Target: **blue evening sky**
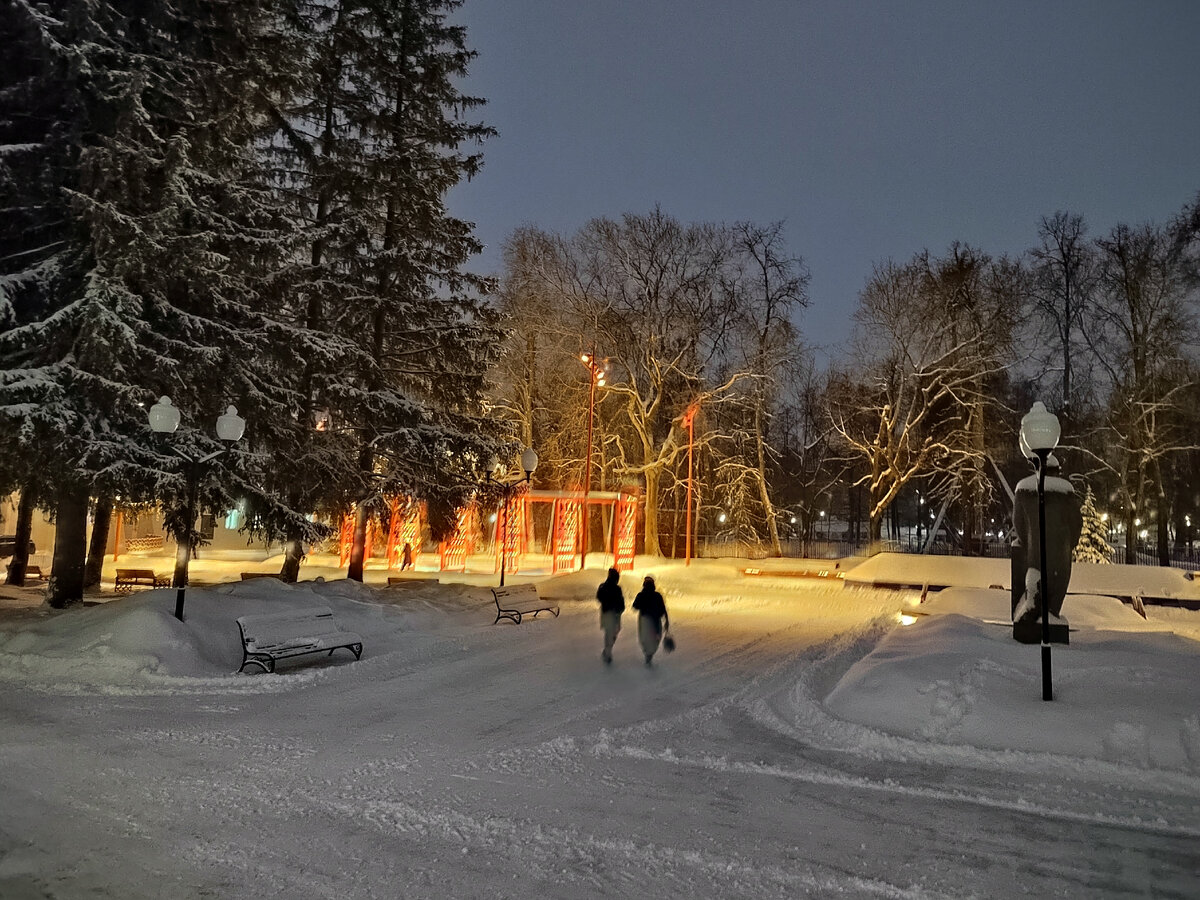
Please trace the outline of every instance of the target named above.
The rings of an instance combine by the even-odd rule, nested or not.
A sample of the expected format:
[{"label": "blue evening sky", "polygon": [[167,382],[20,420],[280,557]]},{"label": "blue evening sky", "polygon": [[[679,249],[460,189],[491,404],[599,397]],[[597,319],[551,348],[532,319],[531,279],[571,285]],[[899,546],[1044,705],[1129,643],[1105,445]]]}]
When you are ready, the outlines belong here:
[{"label": "blue evening sky", "polygon": [[973,0],[468,0],[456,17],[468,26],[468,44],[480,52],[464,89],[489,100],[481,115],[501,133],[485,145],[485,170],[451,197],[453,212],[474,222],[486,249],[474,268],[498,273],[503,240],[522,223],[570,234],[591,218],[661,208],[682,221],[785,220],[789,247],[811,270],[811,307],[800,320],[810,344],[827,345],[845,340],[857,294],[877,261],[905,259],[924,248],[940,254],[957,238],[994,254],[1019,252],[1035,242],[1038,218],[1062,208],[1084,215],[1094,235],[1122,222],[1165,221],[1200,192],[1200,7],[1198,0],[977,2]]}]

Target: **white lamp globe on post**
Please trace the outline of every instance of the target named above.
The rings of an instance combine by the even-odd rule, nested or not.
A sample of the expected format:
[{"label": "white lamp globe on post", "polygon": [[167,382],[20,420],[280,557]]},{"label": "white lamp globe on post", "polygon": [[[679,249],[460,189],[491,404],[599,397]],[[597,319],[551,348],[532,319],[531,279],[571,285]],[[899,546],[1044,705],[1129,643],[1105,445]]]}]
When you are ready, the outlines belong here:
[{"label": "white lamp globe on post", "polygon": [[177,430],[180,420],[180,414],[178,408],[174,407],[168,396],[161,396],[157,402],[151,406],[148,414],[150,427],[155,433],[173,433]]},{"label": "white lamp globe on post", "polygon": [[1041,646],[1043,693],[1043,701],[1053,700],[1049,616],[1048,574],[1045,507],[1045,476],[1048,458],[1052,450],[1057,446],[1061,433],[1060,424],[1056,416],[1049,412],[1041,401],[1036,401],[1021,422],[1020,439],[1023,450],[1027,447],[1039,460],[1038,489],[1039,553],[1039,586],[1042,618],[1042,642]]},{"label": "white lamp globe on post", "polygon": [[536,470],[539,460],[538,454],[532,447],[528,447],[522,452],[521,459],[522,468],[525,473],[525,481],[530,481],[533,472]]},{"label": "white lamp globe on post", "polygon": [[246,424],[245,419],[239,416],[236,406],[228,405],[225,413],[217,418],[216,425],[216,432],[219,439],[230,443],[240,441],[244,433]]},{"label": "white lamp globe on post", "polygon": [[[200,466],[223,454],[227,450],[223,449],[199,458],[193,457],[176,447],[174,451],[187,460],[187,503],[185,509],[186,532],[177,543],[176,567],[172,583],[177,590],[175,617],[182,622],[192,545],[194,540],[194,524]],[[162,396],[149,410],[148,417],[151,430],[156,433],[169,434],[175,433],[180,422],[180,413],[167,396]],[[217,418],[215,430],[218,438],[230,444],[240,440],[244,434],[246,423],[237,413],[236,406],[228,405],[225,413]]]}]

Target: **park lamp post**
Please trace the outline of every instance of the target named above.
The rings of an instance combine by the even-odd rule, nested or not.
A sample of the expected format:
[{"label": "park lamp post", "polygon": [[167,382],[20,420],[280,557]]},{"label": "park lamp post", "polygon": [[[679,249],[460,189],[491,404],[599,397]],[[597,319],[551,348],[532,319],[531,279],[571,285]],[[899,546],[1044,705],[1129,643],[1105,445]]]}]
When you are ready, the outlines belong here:
[{"label": "park lamp post", "polygon": [[503,478],[502,466],[498,458],[493,456],[487,474],[488,482],[496,485],[502,490],[502,503],[500,525],[501,544],[500,551],[501,558],[499,586],[503,587],[505,583],[506,562],[508,545],[508,509],[510,497],[515,489],[523,483],[529,483],[538,463],[538,454],[532,447],[528,447],[521,453],[521,466],[524,471],[524,476],[507,481]]},{"label": "park lamp post", "polygon": [[1021,421],[1020,438],[1023,451],[1026,447],[1037,457],[1038,463],[1039,579],[1039,586],[1042,620],[1042,641],[1041,646],[1043,701],[1053,701],[1049,615],[1048,571],[1045,505],[1045,477],[1048,457],[1058,443],[1061,433],[1060,424],[1056,416],[1049,412],[1041,401],[1037,401]]},{"label": "park lamp post", "polygon": [[[226,452],[222,449],[201,457],[194,457],[173,446],[173,450],[187,462],[187,500],[185,510],[186,531],[181,545],[177,550],[176,565],[172,585],[177,589],[175,617],[182,622],[192,544],[195,538],[194,525],[200,467]],[[170,434],[177,430],[180,420],[180,413],[167,396],[162,396],[150,409],[148,414],[150,427],[156,433]],[[236,407],[229,404],[225,413],[217,418],[215,431],[219,439],[231,444],[241,439],[245,429],[245,420],[238,415]]]},{"label": "park lamp post", "polygon": [[685,520],[685,566],[690,566],[692,555],[693,488],[693,479],[694,471],[693,466],[694,424],[696,415],[698,411],[698,404],[694,401],[687,409],[682,420],[688,432],[688,459],[687,498]]},{"label": "park lamp post", "polygon": [[580,567],[585,569],[589,531],[589,499],[591,484],[593,436],[596,391],[597,387],[604,387],[611,367],[607,359],[600,360],[596,357],[594,345],[589,353],[581,354],[580,360],[590,373],[589,405],[586,447],[586,457],[581,518],[582,525]]}]

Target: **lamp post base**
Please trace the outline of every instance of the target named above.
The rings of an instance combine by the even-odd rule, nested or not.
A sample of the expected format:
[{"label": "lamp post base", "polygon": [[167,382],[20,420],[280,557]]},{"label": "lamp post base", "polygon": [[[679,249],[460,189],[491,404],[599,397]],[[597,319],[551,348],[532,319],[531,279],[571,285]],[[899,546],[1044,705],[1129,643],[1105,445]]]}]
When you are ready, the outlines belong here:
[{"label": "lamp post base", "polygon": [[1051,659],[1051,648],[1049,644],[1043,644],[1041,648],[1042,676],[1043,692],[1042,701],[1053,701],[1053,695]]}]

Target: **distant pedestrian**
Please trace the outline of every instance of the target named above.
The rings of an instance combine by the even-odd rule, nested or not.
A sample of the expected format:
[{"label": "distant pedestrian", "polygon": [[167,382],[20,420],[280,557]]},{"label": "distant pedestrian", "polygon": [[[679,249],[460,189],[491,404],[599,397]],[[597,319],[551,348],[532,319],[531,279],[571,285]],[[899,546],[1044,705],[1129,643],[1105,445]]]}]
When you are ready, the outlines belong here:
[{"label": "distant pedestrian", "polygon": [[402,550],[401,571],[402,571],[409,567],[413,566],[413,554],[411,544],[406,542]]},{"label": "distant pedestrian", "polygon": [[669,629],[669,618],[663,597],[657,590],[653,577],[647,576],[644,580],[642,589],[634,599],[632,607],[639,612],[638,625],[639,640],[645,659],[645,664],[649,667],[662,639],[664,632]]},{"label": "distant pedestrian", "polygon": [[620,572],[615,568],[610,568],[606,580],[599,586],[596,597],[600,604],[600,624],[604,634],[604,648],[601,656],[606,664],[612,664],[612,650],[621,627],[621,616],[625,609],[625,600],[619,582]]}]

